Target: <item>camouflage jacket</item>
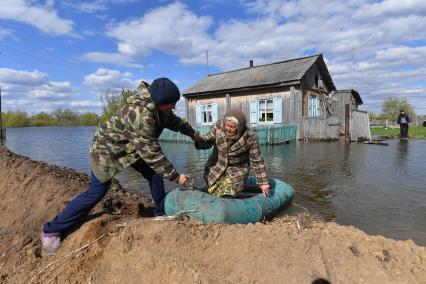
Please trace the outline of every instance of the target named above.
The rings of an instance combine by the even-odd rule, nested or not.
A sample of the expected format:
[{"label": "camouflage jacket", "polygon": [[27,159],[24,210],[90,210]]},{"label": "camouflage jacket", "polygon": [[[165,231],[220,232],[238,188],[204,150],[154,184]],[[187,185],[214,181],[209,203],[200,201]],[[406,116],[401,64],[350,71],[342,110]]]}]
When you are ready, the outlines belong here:
[{"label": "camouflage jacket", "polygon": [[139,88],[134,94],[128,98],[127,103],[119,112],[108,121],[99,126],[95,132],[92,144],[90,148],[90,165],[93,172],[98,179],[102,182],[106,181],[111,178],[120,171],[135,163],[138,159],[142,159],[156,172],[169,180],[173,180],[177,178],[178,174],[175,168],[168,160],[164,154],[159,144],[158,138],[165,127],[176,132],[180,131],[184,135],[191,136],[195,133],[194,129],[185,121],[177,116],[173,112],[167,113],[163,113],[158,110],[149,93],[146,88]]},{"label": "camouflage jacket", "polygon": [[229,176],[233,182],[233,189],[237,192],[242,190],[244,186],[244,182],[249,173],[250,163],[253,168],[259,185],[268,184],[265,165],[260,150],[255,132],[248,128],[235,143],[228,147],[228,145],[225,131],[222,126],[222,122],[218,121],[211,129],[209,133],[202,137],[202,143],[195,143],[196,149],[207,149],[213,147],[213,151],[206,164],[204,173],[204,177],[208,185],[211,186],[224,174]]}]

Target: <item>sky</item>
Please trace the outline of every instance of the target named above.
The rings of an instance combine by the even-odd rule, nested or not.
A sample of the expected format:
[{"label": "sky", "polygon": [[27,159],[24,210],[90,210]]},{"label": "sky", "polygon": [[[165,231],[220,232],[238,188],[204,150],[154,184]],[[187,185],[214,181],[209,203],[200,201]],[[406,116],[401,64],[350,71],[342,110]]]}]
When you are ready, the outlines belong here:
[{"label": "sky", "polygon": [[[418,115],[426,114],[426,0],[392,0],[378,1],[356,0],[341,1],[301,0],[289,1],[267,0],[195,0],[191,1],[143,0],[0,0],[0,81],[3,111],[20,110],[31,114],[43,111],[49,112],[59,108],[86,112],[90,111],[101,113],[101,94],[126,89],[135,89],[141,79],[150,82],[159,77],[169,77],[183,91],[209,74],[247,67],[252,59],[255,65],[264,64],[322,53],[337,89],[356,89],[365,103],[361,108],[379,114],[384,100],[390,96],[408,100]],[[177,110],[182,113],[182,99]]]}]

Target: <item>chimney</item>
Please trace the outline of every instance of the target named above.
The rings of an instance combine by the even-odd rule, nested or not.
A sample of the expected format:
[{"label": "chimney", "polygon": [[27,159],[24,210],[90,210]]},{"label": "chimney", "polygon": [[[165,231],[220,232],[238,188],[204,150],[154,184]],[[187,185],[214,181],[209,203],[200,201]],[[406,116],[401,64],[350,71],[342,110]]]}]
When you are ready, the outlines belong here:
[{"label": "chimney", "polygon": [[250,64],[249,67],[252,68],[253,66],[253,60],[250,60]]}]

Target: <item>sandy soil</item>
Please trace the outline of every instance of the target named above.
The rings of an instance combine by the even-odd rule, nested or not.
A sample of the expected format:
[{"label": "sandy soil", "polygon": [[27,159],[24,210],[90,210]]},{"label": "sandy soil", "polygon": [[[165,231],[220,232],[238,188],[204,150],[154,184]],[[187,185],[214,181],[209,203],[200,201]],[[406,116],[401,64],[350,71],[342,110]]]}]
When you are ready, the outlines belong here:
[{"label": "sandy soil", "polygon": [[370,236],[355,228],[317,220],[314,216],[302,215],[284,217],[271,222],[246,225],[204,224],[191,221],[151,221],[152,204],[150,199],[125,193],[116,183],[106,197],[93,211],[86,222],[77,230],[67,236],[58,252],[52,256],[43,256],[38,235],[43,222],[57,214],[72,197],[87,187],[88,181],[87,175],[28,159],[0,148],[0,283],[312,283],[315,279],[324,278],[333,283],[426,283],[426,248],[418,246],[411,241],[397,241],[379,236]]}]

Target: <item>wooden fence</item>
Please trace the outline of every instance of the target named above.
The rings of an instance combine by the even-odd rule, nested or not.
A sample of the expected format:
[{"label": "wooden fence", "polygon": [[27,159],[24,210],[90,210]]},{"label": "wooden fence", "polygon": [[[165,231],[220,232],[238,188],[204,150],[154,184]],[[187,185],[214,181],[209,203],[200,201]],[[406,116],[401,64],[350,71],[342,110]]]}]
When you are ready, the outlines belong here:
[{"label": "wooden fence", "polygon": [[[276,126],[270,125],[272,126],[259,126],[251,128],[256,132],[259,144],[262,145],[267,145],[278,144],[288,142],[296,139],[296,133],[297,127],[294,125],[284,125]],[[194,143],[189,137],[177,132],[172,131],[168,129],[164,129],[159,139],[160,141],[167,142],[175,142]],[[207,134],[211,127],[207,126],[203,126],[201,127],[197,127],[196,131],[203,135]]]},{"label": "wooden fence", "polygon": [[323,117],[304,117],[302,123],[301,139],[313,139],[328,140],[332,140],[339,139],[341,125],[339,121],[339,117],[337,116],[327,118]]},{"label": "wooden fence", "polygon": [[[308,139],[331,140],[338,140],[340,136],[344,134],[344,123],[341,123],[338,116],[334,116],[329,118],[321,117],[304,117],[302,121],[301,139]],[[350,114],[349,124],[350,141],[367,140],[371,139],[370,126],[367,112],[358,110],[352,110]]]},{"label": "wooden fence", "polygon": [[368,114],[366,111],[354,110],[352,110],[350,118],[349,130],[350,134],[351,141],[367,140],[371,140],[370,124]]},{"label": "wooden fence", "polygon": [[373,126],[377,126],[389,128],[399,127],[399,125],[397,125],[396,121],[392,120],[370,120],[370,125]]},{"label": "wooden fence", "polygon": [[296,135],[297,129],[296,125],[282,125],[278,126],[258,126],[253,129],[256,133],[258,138],[259,145],[268,145],[279,144],[291,141],[296,139]]}]

